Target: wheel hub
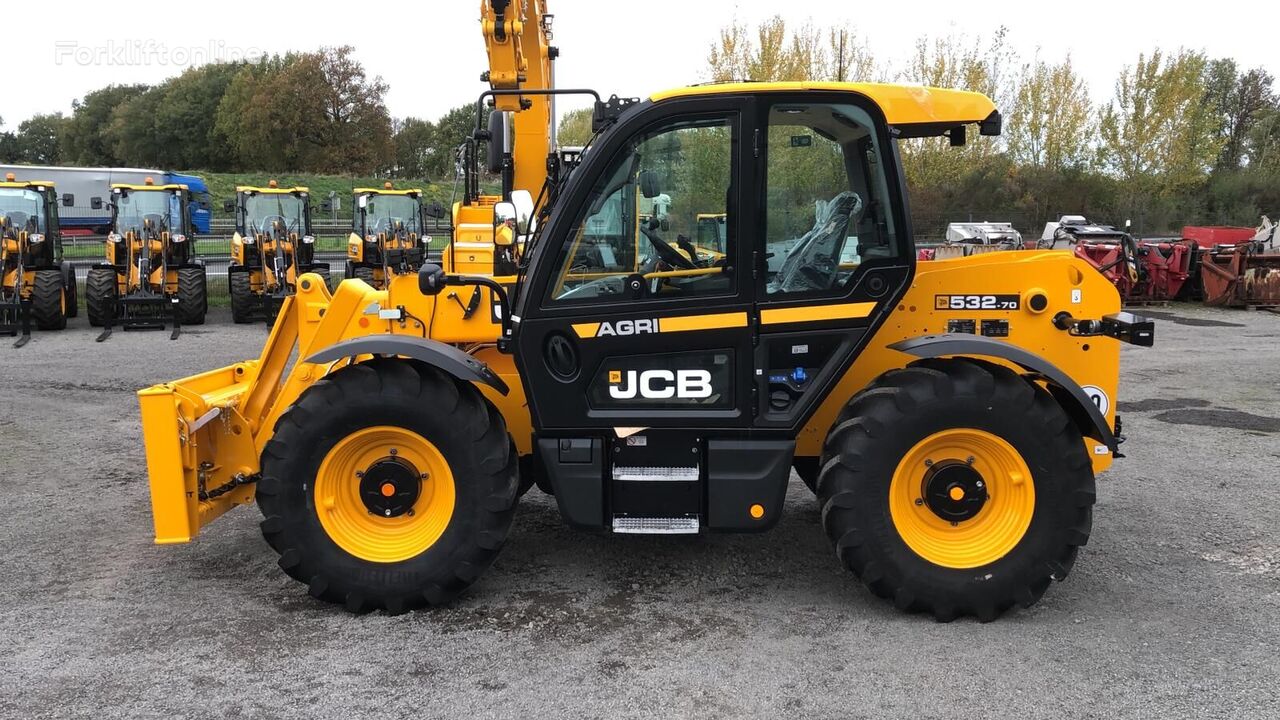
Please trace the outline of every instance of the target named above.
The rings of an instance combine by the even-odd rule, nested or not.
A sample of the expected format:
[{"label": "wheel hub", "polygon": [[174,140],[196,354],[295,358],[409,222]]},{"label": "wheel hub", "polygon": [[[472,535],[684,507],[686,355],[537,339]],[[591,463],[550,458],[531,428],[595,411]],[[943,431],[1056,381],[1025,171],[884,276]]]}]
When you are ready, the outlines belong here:
[{"label": "wheel hub", "polygon": [[366,469],[360,479],[360,496],[365,506],[371,514],[383,517],[398,517],[407,513],[412,513],[412,508],[417,501],[422,487],[422,475],[406,460],[393,456],[389,456],[378,460]]},{"label": "wheel hub", "polygon": [[938,517],[949,522],[958,523],[976,517],[988,500],[987,488],[981,474],[968,463],[959,461],[942,461],[932,465],[925,474],[923,492],[925,504]]}]

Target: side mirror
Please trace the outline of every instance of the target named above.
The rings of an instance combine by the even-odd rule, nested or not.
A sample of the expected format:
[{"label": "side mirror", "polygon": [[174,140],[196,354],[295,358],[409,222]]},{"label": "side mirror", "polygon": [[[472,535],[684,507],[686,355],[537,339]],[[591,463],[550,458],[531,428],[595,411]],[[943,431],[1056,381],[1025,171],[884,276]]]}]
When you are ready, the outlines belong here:
[{"label": "side mirror", "polygon": [[233,200],[226,200],[223,204],[223,211],[227,213],[234,213],[236,210],[236,202]]},{"label": "side mirror", "polygon": [[517,218],[515,205],[511,202],[499,202],[494,207],[495,225],[502,225]]},{"label": "side mirror", "polygon": [[523,235],[531,232],[531,221],[534,211],[534,201],[530,192],[526,190],[513,190],[511,194],[511,202],[514,206],[518,233]]},{"label": "side mirror", "polygon": [[445,217],[445,209],[439,202],[434,202],[424,207],[424,214],[428,217],[440,219]]},{"label": "side mirror", "polygon": [[75,202],[74,194],[68,193],[62,194],[62,205],[65,207],[73,207]]},{"label": "side mirror", "polygon": [[447,277],[444,271],[439,265],[433,264],[425,264],[420,270],[418,275],[419,289],[422,294],[428,296],[433,296],[438,294],[444,289],[447,284]]},{"label": "side mirror", "polygon": [[320,205],[321,212],[326,213],[332,213],[332,205],[331,201],[327,200],[323,200]]},{"label": "side mirror", "polygon": [[90,206],[92,210],[101,210],[103,207],[103,201],[101,197],[92,197],[90,201]]},{"label": "side mirror", "polygon": [[358,197],[357,204],[358,208],[363,209],[367,207],[369,199],[368,195],[361,195]]},{"label": "side mirror", "polygon": [[638,183],[643,197],[650,199],[654,198],[661,194],[656,173],[649,170],[642,170],[638,176]]}]

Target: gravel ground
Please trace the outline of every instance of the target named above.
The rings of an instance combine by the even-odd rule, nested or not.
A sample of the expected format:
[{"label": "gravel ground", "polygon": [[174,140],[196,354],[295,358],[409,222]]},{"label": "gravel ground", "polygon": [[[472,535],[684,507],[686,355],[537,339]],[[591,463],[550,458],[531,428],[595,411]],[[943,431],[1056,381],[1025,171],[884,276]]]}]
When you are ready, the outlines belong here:
[{"label": "gravel ground", "polygon": [[165,333],[120,333],[98,345],[82,317],[66,332],[40,334],[22,351],[0,340],[0,587],[0,717],[478,717],[1179,717],[1280,717],[1276,643],[1280,622],[1280,526],[1275,513],[1280,423],[1280,316],[1177,306],[1161,310],[1155,349],[1125,348],[1121,405],[1129,455],[1101,479],[1092,540],[1066,582],[1055,586],[1037,606],[985,625],[966,620],[944,625],[894,611],[841,569],[820,530],[817,505],[794,477],[782,522],[771,534],[668,539],[582,534],[562,527],[552,500],[533,490],[521,505],[507,547],[493,568],[453,607],[398,616],[354,616],[314,601],[278,570],[251,507],[231,513],[189,546],[154,546],[134,390],[256,354],[266,334],[262,326],[233,326],[225,316],[170,343]]}]

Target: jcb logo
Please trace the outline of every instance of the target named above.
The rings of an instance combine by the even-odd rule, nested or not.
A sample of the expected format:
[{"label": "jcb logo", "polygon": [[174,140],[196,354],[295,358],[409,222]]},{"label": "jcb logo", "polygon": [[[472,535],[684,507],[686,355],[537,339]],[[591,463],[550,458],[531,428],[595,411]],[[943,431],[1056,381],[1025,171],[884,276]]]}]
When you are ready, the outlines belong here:
[{"label": "jcb logo", "polygon": [[613,322],[601,322],[596,337],[613,336],[624,336],[653,333],[659,332],[657,319],[626,320],[621,320]]},{"label": "jcb logo", "polygon": [[609,371],[609,391],[612,398],[620,400],[634,399],[638,396],[647,399],[666,399],[670,398],[693,399],[705,399],[713,394],[710,371],[697,369],[672,371],[663,369],[642,371],[630,370],[625,371],[613,370]]}]

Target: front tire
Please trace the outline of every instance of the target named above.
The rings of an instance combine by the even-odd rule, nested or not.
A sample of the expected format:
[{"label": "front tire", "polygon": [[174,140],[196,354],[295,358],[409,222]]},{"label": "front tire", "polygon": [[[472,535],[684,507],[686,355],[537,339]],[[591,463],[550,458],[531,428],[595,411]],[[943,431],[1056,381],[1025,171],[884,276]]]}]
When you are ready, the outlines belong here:
[{"label": "front tire", "polygon": [[229,268],[228,273],[230,302],[233,322],[239,324],[250,323],[253,319],[253,313],[258,301],[252,288],[250,272],[242,268]]},{"label": "front tire", "polygon": [[969,359],[926,360],[887,374],[850,402],[828,435],[817,485],[824,527],[841,561],[877,595],[905,610],[927,612],[943,622],[968,614],[989,622],[1015,604],[1026,608],[1038,601],[1053,580],[1064,580],[1089,535],[1095,488],[1091,462],[1076,426],[1048,392],[1004,367]]},{"label": "front tire", "polygon": [[59,269],[39,270],[34,273],[34,282],[30,296],[31,304],[31,315],[37,328],[41,330],[60,330],[65,328],[67,323],[66,302],[63,274]]},{"label": "front tire", "polygon": [[264,516],[262,528],[266,540],[280,555],[279,565],[293,578],[309,585],[311,595],[358,612],[381,608],[393,613],[448,602],[474,582],[494,560],[507,537],[517,498],[517,457],[501,416],[474,387],[430,367],[401,360],[381,360],[347,367],[315,383],[282,418],[264,450],[257,500]]},{"label": "front tire", "polygon": [[207,276],[204,268],[198,266],[192,268],[182,268],[177,271],[177,294],[179,301],[177,311],[181,325],[204,325],[207,309]]},{"label": "front tire", "polygon": [[117,274],[114,268],[93,267],[89,269],[86,280],[86,307],[88,319],[92,327],[102,327],[110,320],[114,319],[117,310],[118,284]]}]

